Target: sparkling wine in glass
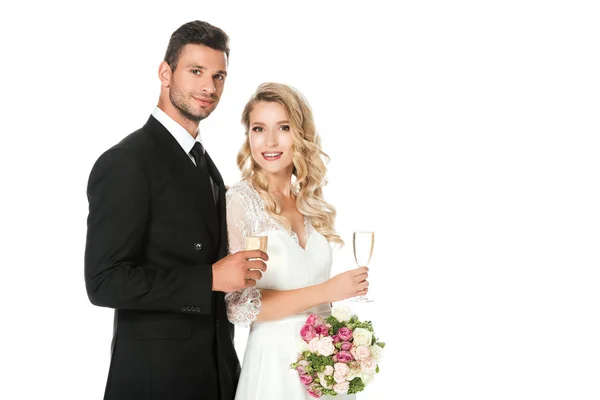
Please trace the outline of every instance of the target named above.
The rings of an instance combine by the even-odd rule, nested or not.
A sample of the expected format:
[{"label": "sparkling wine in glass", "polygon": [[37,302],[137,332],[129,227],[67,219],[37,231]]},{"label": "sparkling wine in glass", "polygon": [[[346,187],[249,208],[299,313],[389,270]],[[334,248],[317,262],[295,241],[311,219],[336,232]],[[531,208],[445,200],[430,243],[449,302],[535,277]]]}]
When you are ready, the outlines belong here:
[{"label": "sparkling wine in glass", "polygon": [[267,252],[268,236],[268,225],[266,220],[260,218],[256,218],[248,222],[249,229],[248,230],[248,234],[245,239],[245,250],[261,250],[266,253]]},{"label": "sparkling wine in glass", "polygon": [[[354,231],[353,236],[353,247],[355,260],[358,267],[368,266],[372,256],[374,244],[374,232],[370,231]],[[363,295],[352,298],[351,301],[360,302],[372,302],[373,300]]]}]

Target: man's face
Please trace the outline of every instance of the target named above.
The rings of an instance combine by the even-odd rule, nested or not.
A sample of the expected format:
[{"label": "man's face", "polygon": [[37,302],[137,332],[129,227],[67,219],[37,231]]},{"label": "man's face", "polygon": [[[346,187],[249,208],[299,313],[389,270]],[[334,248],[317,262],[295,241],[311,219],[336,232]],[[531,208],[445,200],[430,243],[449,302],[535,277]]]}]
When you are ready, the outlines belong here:
[{"label": "man's face", "polygon": [[217,105],[222,94],[227,73],[227,61],[225,53],[202,45],[188,44],[182,50],[176,67],[171,76],[171,81],[169,85],[169,98],[172,104],[184,118],[194,122],[199,122],[210,115]]}]

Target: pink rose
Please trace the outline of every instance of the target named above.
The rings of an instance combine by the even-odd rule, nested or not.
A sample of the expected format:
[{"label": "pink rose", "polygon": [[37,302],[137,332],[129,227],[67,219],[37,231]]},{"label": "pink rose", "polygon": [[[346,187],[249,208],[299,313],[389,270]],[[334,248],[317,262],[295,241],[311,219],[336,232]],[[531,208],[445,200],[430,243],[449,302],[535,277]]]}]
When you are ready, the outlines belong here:
[{"label": "pink rose", "polygon": [[367,359],[361,361],[360,366],[362,372],[369,374],[375,372],[377,366],[376,362],[372,359],[371,358],[367,358]]},{"label": "pink rose", "polygon": [[316,353],[318,350],[318,345],[320,341],[318,337],[316,337],[316,336],[312,338],[308,344],[309,351],[312,353]]},{"label": "pink rose", "polygon": [[319,340],[318,344],[317,345],[317,352],[322,355],[325,356],[329,356],[333,354],[335,348],[330,337],[327,336]]},{"label": "pink rose", "polygon": [[341,350],[348,351],[352,348],[352,343],[347,341],[343,341],[341,345]]},{"label": "pink rose", "polygon": [[346,382],[346,375],[344,375],[336,371],[333,376],[336,383]]},{"label": "pink rose", "polygon": [[321,316],[317,315],[316,316],[315,324],[316,326],[320,325],[324,325],[325,323],[325,322]]},{"label": "pink rose", "polygon": [[325,323],[322,317],[316,314],[310,314],[306,321],[306,324],[308,324],[312,326],[316,326],[325,324]]},{"label": "pink rose", "polygon": [[300,334],[303,340],[308,343],[312,339],[316,336],[316,332],[314,327],[308,324],[305,324],[301,329]]},{"label": "pink rose", "polygon": [[304,374],[306,375],[301,375],[300,378],[302,382],[305,386],[308,385],[313,382],[313,377],[310,375]]},{"label": "pink rose", "polygon": [[370,357],[370,351],[368,347],[361,345],[362,346],[358,346],[355,351],[355,358],[358,360],[364,360]]},{"label": "pink rose", "polygon": [[315,398],[320,398],[322,395],[322,393],[320,389],[316,386],[311,386],[313,387],[307,388],[307,393],[308,391],[309,395]]},{"label": "pink rose", "polygon": [[332,359],[334,362],[335,363],[339,362],[338,361],[337,354],[336,352],[332,357]]},{"label": "pink rose", "polygon": [[337,333],[338,337],[343,341],[349,341],[353,336],[353,334],[351,330],[345,327],[343,327],[339,329]]},{"label": "pink rose", "polygon": [[337,357],[337,361],[342,362],[349,362],[353,360],[353,357],[351,353],[347,351],[341,351],[336,355]]},{"label": "pink rose", "polygon": [[301,375],[305,375],[306,373],[306,371],[304,367],[302,366],[298,366],[296,369],[299,374]]},{"label": "pink rose", "polygon": [[337,384],[333,386],[333,389],[336,393],[341,394],[346,394],[349,389],[349,382],[346,381],[346,382],[337,383]]},{"label": "pink rose", "polygon": [[317,334],[327,336],[329,335],[329,329],[327,326],[323,325],[319,325],[315,327],[315,330]]},{"label": "pink rose", "polygon": [[343,363],[338,363],[334,364],[334,371],[344,376],[346,376],[350,370],[349,366],[347,364]]},{"label": "pink rose", "polygon": [[333,342],[334,344],[340,342],[341,340],[338,335],[334,335],[332,336]]}]

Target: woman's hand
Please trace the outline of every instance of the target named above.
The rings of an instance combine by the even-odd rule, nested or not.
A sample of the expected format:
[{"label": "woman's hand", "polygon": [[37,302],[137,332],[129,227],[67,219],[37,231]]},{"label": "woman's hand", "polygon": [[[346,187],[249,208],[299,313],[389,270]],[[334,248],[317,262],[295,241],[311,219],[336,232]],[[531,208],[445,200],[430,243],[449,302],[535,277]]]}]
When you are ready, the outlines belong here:
[{"label": "woman's hand", "polygon": [[343,300],[361,295],[365,295],[368,291],[369,284],[367,280],[368,276],[368,267],[360,267],[352,270],[341,273],[331,278],[323,284],[326,292],[326,296],[331,303]]}]

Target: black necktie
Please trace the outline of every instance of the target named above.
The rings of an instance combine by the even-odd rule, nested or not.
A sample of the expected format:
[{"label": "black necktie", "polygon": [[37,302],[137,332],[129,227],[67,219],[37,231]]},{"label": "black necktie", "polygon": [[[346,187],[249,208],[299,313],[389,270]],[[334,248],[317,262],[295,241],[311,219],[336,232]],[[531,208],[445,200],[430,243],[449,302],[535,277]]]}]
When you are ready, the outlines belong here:
[{"label": "black necktie", "polygon": [[203,179],[207,180],[208,186],[211,190],[213,195],[213,199],[216,204],[217,200],[217,189],[213,185],[210,175],[207,163],[205,151],[203,146],[200,142],[196,142],[190,152],[195,161],[197,167],[200,171]]}]

